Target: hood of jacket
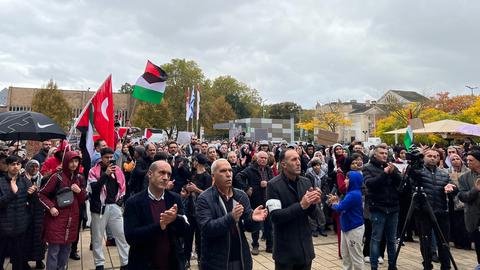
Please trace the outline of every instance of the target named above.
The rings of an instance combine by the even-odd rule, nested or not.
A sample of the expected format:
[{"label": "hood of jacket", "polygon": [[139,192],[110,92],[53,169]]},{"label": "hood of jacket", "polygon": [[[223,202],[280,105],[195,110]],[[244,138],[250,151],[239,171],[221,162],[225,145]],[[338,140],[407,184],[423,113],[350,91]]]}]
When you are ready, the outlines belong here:
[{"label": "hood of jacket", "polygon": [[363,183],[363,175],[360,173],[362,172],[354,171],[350,171],[349,174],[349,182],[348,191],[359,190],[361,190]]},{"label": "hood of jacket", "polygon": [[70,177],[72,173],[71,172],[69,169],[69,163],[72,159],[77,158],[79,161],[78,167],[76,169],[74,173],[77,174],[79,173],[81,163],[81,159],[79,155],[76,151],[67,151],[64,156],[62,165],[62,169],[63,173]]}]

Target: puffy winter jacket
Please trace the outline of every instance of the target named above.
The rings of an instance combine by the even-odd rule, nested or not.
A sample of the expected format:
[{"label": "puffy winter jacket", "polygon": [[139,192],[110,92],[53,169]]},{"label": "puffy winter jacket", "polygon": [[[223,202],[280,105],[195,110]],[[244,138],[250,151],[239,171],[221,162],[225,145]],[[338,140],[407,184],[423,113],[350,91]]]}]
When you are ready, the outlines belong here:
[{"label": "puffy winter jacket", "polygon": [[[417,180],[411,179],[412,188],[416,185],[420,185],[423,189],[426,194],[431,207],[435,213],[440,213],[448,211],[447,194],[445,194],[444,187],[448,184],[454,184],[445,170],[438,169],[436,167],[432,169],[427,167],[425,167],[417,172],[416,173],[416,177],[413,177]],[[449,194],[449,196],[454,196],[459,191],[456,188],[454,192]]]},{"label": "puffy winter jacket", "polygon": [[370,210],[378,210],[386,213],[390,213],[399,211],[399,194],[398,187],[402,179],[400,173],[396,168],[392,173],[388,174],[384,172],[384,168],[388,165],[387,164],[378,160],[373,156],[363,170],[364,179],[367,190],[366,200],[368,203]]},{"label": "puffy winter jacket", "polygon": [[28,207],[28,201],[29,197],[27,191],[32,184],[28,179],[20,176],[17,179],[18,192],[14,194],[11,190],[10,181],[12,180],[7,176],[2,176],[0,179],[0,236],[6,236],[4,235],[13,236],[24,233],[27,229],[28,224],[29,225],[31,216]]}]

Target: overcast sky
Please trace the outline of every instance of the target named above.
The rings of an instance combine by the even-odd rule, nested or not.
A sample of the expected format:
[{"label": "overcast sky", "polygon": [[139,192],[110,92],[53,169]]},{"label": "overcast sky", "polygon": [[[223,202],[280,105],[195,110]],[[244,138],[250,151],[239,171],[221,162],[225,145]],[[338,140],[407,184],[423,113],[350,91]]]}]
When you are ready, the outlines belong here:
[{"label": "overcast sky", "polygon": [[471,93],[464,85],[480,86],[480,1],[380,1],[376,0],[328,1],[309,0],[295,1],[197,1],[80,1],[0,0],[0,89],[10,86],[40,87],[52,77],[61,88],[84,89],[96,89],[111,72],[116,90],[125,82],[133,83],[143,71],[147,58],[158,64],[169,62],[173,57],[197,61],[208,79],[223,75],[231,75],[258,90],[267,103],[294,101],[307,108],[313,107],[316,101],[323,103],[335,100],[356,100],[377,99],[388,89],[414,90],[426,95],[441,91],[459,94]]}]

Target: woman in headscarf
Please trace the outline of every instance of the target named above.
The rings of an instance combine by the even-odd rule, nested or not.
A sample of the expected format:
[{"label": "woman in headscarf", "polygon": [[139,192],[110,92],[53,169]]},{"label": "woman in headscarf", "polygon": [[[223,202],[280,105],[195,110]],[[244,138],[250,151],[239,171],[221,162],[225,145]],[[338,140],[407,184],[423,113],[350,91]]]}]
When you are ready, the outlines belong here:
[{"label": "woman in headscarf", "polygon": [[[36,261],[36,269],[44,269],[45,265],[43,262],[46,250],[46,246],[42,238],[42,233],[44,213],[44,209],[38,199],[38,193],[32,194],[32,199],[29,204],[32,219],[27,230],[26,236],[25,253],[28,261]],[[36,186],[38,191],[43,186],[42,179],[40,172],[40,163],[36,160],[32,159],[26,163],[23,175],[25,178],[32,182],[32,185]]]},{"label": "woman in headscarf", "polygon": [[[461,249],[471,249],[471,241],[467,232],[464,219],[464,204],[459,200],[458,195],[454,197],[454,199],[449,201],[450,229],[450,238],[454,243],[455,247]],[[454,153],[450,153],[449,158],[452,165],[448,168],[448,172],[454,184],[457,186],[460,184],[458,180],[461,175],[469,171],[469,169],[464,165],[463,161],[459,155]]]}]

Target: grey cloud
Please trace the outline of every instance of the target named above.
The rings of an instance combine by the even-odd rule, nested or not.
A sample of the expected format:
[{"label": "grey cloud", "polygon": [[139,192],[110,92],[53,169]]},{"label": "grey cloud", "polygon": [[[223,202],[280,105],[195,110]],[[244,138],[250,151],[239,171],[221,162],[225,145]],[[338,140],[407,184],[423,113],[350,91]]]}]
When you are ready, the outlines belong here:
[{"label": "grey cloud", "polygon": [[480,84],[477,73],[480,63],[477,46],[480,40],[477,28],[480,22],[476,12],[480,4],[473,1],[376,1],[372,0],[340,2],[307,0],[303,1],[177,1],[42,1],[0,1],[0,88],[10,85],[40,86],[53,77],[62,87],[95,89],[112,72],[116,89],[124,82],[133,82],[142,71],[147,58],[160,64],[177,57],[197,61],[208,78],[229,74],[257,89],[268,102],[294,101],[305,107],[311,107],[318,101],[323,102],[354,99],[361,100],[377,98],[387,89],[407,89],[429,94],[445,90],[456,93],[468,93],[464,84]]}]

